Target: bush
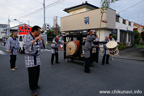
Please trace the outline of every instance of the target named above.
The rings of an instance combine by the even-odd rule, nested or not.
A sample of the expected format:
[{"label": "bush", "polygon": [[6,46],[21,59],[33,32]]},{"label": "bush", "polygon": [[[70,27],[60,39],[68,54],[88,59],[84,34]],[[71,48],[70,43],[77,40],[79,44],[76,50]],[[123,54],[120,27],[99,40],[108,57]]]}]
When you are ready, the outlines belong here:
[{"label": "bush", "polygon": [[10,34],[10,37],[12,37],[12,34]]},{"label": "bush", "polygon": [[55,37],[56,36],[55,31],[51,30],[47,30],[47,37]]},{"label": "bush", "polygon": [[117,39],[117,35],[113,34],[113,37],[116,41]]},{"label": "bush", "polygon": [[141,38],[141,36],[139,32],[137,31],[135,31],[134,38],[135,39],[134,42],[136,44],[140,44]]},{"label": "bush", "polygon": [[142,45],[144,45],[144,41],[143,40]]},{"label": "bush", "polygon": [[144,30],[141,34],[142,39],[144,42]]},{"label": "bush", "polygon": [[121,50],[125,49],[126,47],[126,45],[124,44],[120,45],[118,45],[118,49]]}]

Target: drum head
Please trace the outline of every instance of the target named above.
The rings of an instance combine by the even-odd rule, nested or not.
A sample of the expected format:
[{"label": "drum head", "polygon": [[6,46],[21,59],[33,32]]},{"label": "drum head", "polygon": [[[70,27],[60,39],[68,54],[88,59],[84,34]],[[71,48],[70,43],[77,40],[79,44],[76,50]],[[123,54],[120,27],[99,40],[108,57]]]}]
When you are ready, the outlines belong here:
[{"label": "drum head", "polygon": [[109,41],[106,45],[108,49],[110,48],[111,49],[117,47],[118,43],[115,41]]},{"label": "drum head", "polygon": [[74,55],[76,53],[77,49],[77,45],[72,41],[68,43],[67,42],[66,49],[66,53],[69,55]]},{"label": "drum head", "polygon": [[119,51],[117,47],[116,49],[112,51],[108,51],[108,53],[110,56],[114,56],[119,54]]}]

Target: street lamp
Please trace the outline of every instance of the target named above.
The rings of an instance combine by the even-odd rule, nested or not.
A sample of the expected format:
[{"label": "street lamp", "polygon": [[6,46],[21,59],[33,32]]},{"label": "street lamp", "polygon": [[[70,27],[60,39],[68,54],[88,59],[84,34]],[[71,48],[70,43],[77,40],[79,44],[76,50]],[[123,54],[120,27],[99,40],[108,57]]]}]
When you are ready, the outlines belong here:
[{"label": "street lamp", "polygon": [[14,19],[14,20],[19,22],[18,31],[19,33],[19,29],[20,23],[24,23],[19,21],[20,20]]},{"label": "street lamp", "polygon": [[9,18],[9,15],[8,17],[8,26],[7,35],[10,36],[10,22],[11,22]]},{"label": "street lamp", "polygon": [[15,19],[14,20],[19,22],[19,26],[22,22],[23,25],[23,22],[18,21],[20,20]]}]

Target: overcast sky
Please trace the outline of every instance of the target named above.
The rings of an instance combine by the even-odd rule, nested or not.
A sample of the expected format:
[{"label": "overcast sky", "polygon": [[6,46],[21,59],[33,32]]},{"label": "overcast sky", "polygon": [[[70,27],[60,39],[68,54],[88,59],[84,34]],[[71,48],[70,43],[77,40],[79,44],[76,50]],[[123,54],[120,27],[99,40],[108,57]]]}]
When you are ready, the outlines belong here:
[{"label": "overcast sky", "polygon": [[[7,24],[8,22],[8,16],[10,17],[11,23],[10,22],[11,26],[13,26],[19,24],[16,20],[15,22],[14,19],[16,19],[20,21],[21,22],[28,23],[28,19],[31,26],[36,25],[38,25],[42,27],[43,23],[43,10],[41,10],[34,12],[34,11],[43,7],[43,0],[0,0],[0,24]],[[137,3],[143,0],[120,0],[116,2],[112,4],[111,3],[111,7],[119,12],[120,12],[120,16],[131,21],[138,22],[136,23],[143,24],[144,26],[144,13],[143,8],[144,2],[142,2],[138,4],[137,4]],[[53,23],[53,18],[54,16],[58,16],[58,22],[60,25],[60,18],[68,15],[67,13],[63,11],[66,8],[77,5],[82,4],[80,3],[87,1],[85,0],[66,0],[54,6],[50,7],[46,9],[46,23],[50,24],[52,27]],[[88,2],[89,3],[99,7],[101,6],[101,0],[87,0]],[[46,0],[46,5],[47,5],[59,0]],[[133,6],[133,7],[129,8],[129,7],[133,5],[136,4],[138,5]],[[126,9],[128,8],[130,9]],[[125,11],[122,11],[123,10]]]}]

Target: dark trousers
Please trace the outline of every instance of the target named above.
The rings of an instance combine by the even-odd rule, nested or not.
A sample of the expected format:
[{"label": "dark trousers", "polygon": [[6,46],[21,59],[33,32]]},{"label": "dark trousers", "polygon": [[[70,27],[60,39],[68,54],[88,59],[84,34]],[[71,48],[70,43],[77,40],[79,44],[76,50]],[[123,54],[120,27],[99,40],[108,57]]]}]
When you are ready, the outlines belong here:
[{"label": "dark trousers", "polygon": [[6,42],[4,42],[4,47],[6,44]]},{"label": "dark trousers", "polygon": [[34,90],[38,89],[38,83],[40,71],[40,66],[38,66],[29,68],[28,69],[29,83],[30,90],[34,91]]},{"label": "dark trousers", "polygon": [[16,59],[16,55],[10,55],[10,65],[11,69],[15,67]]},{"label": "dark trousers", "polygon": [[90,71],[89,66],[90,68],[91,59],[89,58],[85,58],[85,65],[84,70],[85,72],[89,72]]},{"label": "dark trousers", "polygon": [[57,58],[55,59],[57,63],[58,61],[58,53],[54,53],[53,55],[52,53],[51,60],[51,64],[53,64],[54,58],[54,56]]},{"label": "dark trousers", "polygon": [[109,63],[109,59],[110,55],[108,55],[104,54],[102,61],[102,64],[105,64],[105,60],[106,58],[106,63]]},{"label": "dark trousers", "polygon": [[92,48],[91,51],[91,63],[95,62],[98,63],[99,52],[99,48],[97,46],[96,51],[96,53],[92,53]]}]

